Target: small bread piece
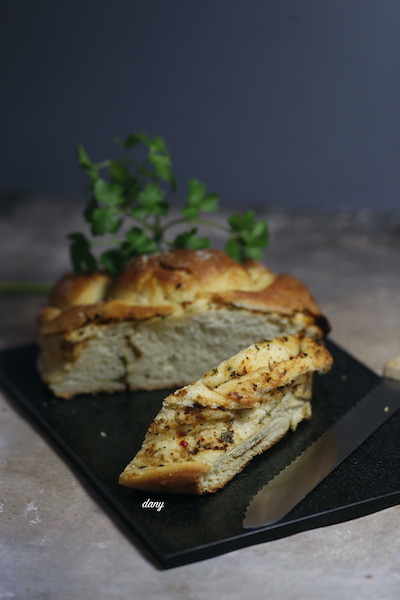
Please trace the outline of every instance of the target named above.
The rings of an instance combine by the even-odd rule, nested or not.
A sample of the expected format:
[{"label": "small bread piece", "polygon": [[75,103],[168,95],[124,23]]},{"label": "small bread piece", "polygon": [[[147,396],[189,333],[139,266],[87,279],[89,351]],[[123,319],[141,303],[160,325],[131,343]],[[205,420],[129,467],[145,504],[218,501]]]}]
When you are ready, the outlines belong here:
[{"label": "small bread piece", "polygon": [[332,357],[324,345],[312,339],[297,334],[268,341],[261,341],[241,351],[204,375],[200,380],[177,391],[166,398],[159,413],[149,427],[140,450],[120,476],[119,482],[128,487],[149,491],[185,494],[199,494],[217,491],[245,467],[254,456],[263,452],[282,438],[290,429],[294,431],[300,421],[311,418],[312,381],[314,372],[328,372],[332,363]]},{"label": "small bread piece", "polygon": [[294,277],[276,274],[260,263],[252,260],[240,265],[221,250],[200,250],[175,249],[167,252],[140,256],[133,259],[119,276],[114,278],[101,273],[77,276],[68,273],[57,284],[39,318],[39,373],[57,397],[70,398],[77,394],[145,389],[177,388],[196,380],[210,367],[259,339],[272,339],[281,335],[302,332],[311,337],[323,337],[329,330],[329,325],[306,286]]}]

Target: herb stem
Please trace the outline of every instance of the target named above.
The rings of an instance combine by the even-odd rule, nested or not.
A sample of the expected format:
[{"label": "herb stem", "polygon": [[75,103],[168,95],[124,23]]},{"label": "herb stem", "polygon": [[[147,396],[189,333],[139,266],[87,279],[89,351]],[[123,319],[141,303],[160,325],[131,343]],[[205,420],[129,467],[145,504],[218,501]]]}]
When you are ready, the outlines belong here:
[{"label": "herb stem", "polygon": [[168,223],[165,224],[161,229],[162,235],[169,229],[175,225],[179,225],[182,223],[193,223],[196,225],[204,225],[208,227],[214,227],[214,229],[219,229],[225,233],[229,233],[230,231],[229,227],[224,226],[219,223],[215,223],[212,221],[208,221],[208,219],[190,219],[190,221],[185,217],[179,217],[178,219],[174,219]]},{"label": "herb stem", "polygon": [[110,166],[112,162],[111,160],[104,160],[94,165],[95,169],[98,170],[110,167]]},{"label": "herb stem", "polygon": [[156,242],[159,246],[161,242],[162,243],[163,238],[163,234],[164,232],[162,227],[161,226],[161,219],[159,214],[156,214],[154,220],[153,231],[155,243]]},{"label": "herb stem", "polygon": [[167,223],[161,228],[162,234],[168,229],[176,225],[187,222],[187,219],[183,217],[179,217],[181,218],[174,219],[171,221]]},{"label": "herb stem", "polygon": [[102,246],[111,244],[115,244],[119,246],[121,242],[120,238],[116,237],[114,238],[104,239],[98,240],[100,239],[95,239],[90,243],[94,246]]},{"label": "herb stem", "polygon": [[192,222],[196,224],[203,225],[221,230],[228,233],[231,232],[229,228],[225,226],[215,222],[203,219],[194,219]]},{"label": "herb stem", "polygon": [[[147,231],[153,234],[154,232],[154,226],[147,222],[145,218],[142,218],[136,215],[134,216],[129,212],[126,210],[122,210],[121,208],[121,215],[125,218],[131,219],[135,221],[139,224]],[[117,238],[116,239],[119,245],[122,241]]]},{"label": "herb stem", "polygon": [[27,283],[17,282],[0,282],[0,294],[46,294],[50,292],[52,288],[50,284],[31,282]]},{"label": "herb stem", "polygon": [[178,225],[182,223],[190,223],[207,226],[219,229],[225,232],[230,232],[229,228],[220,224],[204,219],[194,219],[189,221],[186,217],[181,217],[171,221],[167,223],[161,229],[163,235],[165,231],[173,226]]}]

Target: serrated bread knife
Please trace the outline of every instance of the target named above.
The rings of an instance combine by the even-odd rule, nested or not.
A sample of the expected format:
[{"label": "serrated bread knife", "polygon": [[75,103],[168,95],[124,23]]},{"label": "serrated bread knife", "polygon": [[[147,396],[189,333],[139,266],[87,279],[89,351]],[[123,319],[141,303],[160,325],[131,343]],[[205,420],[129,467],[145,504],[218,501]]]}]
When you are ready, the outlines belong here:
[{"label": "serrated bread knife", "polygon": [[373,389],[338,421],[259,491],[248,505],[243,523],[245,530],[270,525],[280,520],[346,458],[400,408],[400,381],[383,378]]}]

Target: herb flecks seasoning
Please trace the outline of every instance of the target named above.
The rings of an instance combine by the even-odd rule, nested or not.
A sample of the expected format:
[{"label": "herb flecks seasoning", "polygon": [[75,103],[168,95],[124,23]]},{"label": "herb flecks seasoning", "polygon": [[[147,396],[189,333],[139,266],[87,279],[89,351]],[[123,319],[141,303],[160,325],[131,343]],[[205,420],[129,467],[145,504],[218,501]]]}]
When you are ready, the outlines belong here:
[{"label": "herb flecks seasoning", "polygon": [[219,441],[228,443],[233,444],[234,442],[234,432],[231,430],[225,430],[227,431],[222,432],[220,436]]}]

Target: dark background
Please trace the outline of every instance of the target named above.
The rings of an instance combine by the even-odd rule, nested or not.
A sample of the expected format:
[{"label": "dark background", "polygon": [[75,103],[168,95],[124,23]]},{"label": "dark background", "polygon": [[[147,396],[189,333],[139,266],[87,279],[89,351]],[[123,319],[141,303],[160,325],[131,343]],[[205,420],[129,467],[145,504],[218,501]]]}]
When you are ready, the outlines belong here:
[{"label": "dark background", "polygon": [[222,204],[251,207],[282,207],[392,211],[398,210],[400,193],[400,1],[394,0],[8,0],[1,2],[1,193],[5,196],[41,193],[80,198],[85,180],[76,165],[74,148],[81,140],[95,160],[114,157],[113,136],[141,131],[164,137],[170,147],[182,190],[189,175],[200,178],[221,195]]}]

